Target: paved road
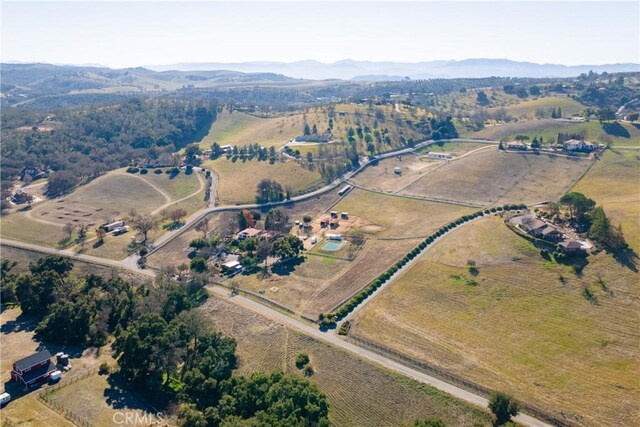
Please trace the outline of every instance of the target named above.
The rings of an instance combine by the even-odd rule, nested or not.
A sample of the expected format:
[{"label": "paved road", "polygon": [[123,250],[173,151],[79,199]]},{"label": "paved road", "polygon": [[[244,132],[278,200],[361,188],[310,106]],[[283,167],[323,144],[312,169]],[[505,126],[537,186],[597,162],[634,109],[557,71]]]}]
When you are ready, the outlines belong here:
[{"label": "paved road", "polygon": [[0,247],[5,246],[28,250],[50,255],[62,255],[77,260],[89,263],[113,268],[133,270],[136,273],[151,277],[155,277],[155,272],[147,269],[139,269],[135,264],[133,267],[126,265],[121,261],[102,258],[84,254],[76,253],[67,249],[57,249],[21,242],[1,238],[0,241]]},{"label": "paved road", "polygon": [[[258,313],[279,323],[286,325],[322,341],[326,342],[391,370],[407,376],[420,382],[428,384],[457,398],[486,409],[488,403],[487,399],[439,379],[401,364],[393,360],[372,351],[365,349],[343,339],[334,334],[320,331],[317,327],[311,326],[245,297],[238,295],[230,297],[229,290],[218,286],[209,286],[208,289],[217,296],[228,300],[240,306]],[[550,425],[530,416],[522,414],[514,418],[521,424],[533,427],[546,427]]]}]

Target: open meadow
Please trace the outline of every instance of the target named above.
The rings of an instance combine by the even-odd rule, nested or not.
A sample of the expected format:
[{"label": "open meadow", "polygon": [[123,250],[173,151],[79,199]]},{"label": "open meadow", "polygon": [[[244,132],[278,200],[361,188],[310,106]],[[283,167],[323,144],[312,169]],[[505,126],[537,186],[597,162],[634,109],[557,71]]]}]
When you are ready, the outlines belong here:
[{"label": "open meadow", "polygon": [[[579,269],[545,260],[536,248],[507,228],[499,217],[490,217],[463,226],[451,233],[419,259],[408,271],[355,315],[349,335],[366,339],[400,352],[415,360],[428,363],[489,388],[513,393],[517,399],[553,414],[573,425],[636,425],[640,420],[637,403],[640,398],[640,373],[638,320],[639,306],[638,273],[618,263],[607,253],[588,256],[586,266]],[[475,261],[478,272],[475,276],[467,268],[468,259]]]},{"label": "open meadow", "polygon": [[219,203],[225,205],[255,203],[257,183],[266,178],[274,180],[281,184],[284,188],[290,187],[294,194],[310,187],[321,183],[321,178],[319,173],[315,171],[310,171],[293,160],[271,164],[267,161],[248,160],[244,162],[240,159],[234,162],[223,157],[212,161],[204,161],[203,166],[213,170],[219,178],[217,192]]},{"label": "open meadow", "polygon": [[630,123],[622,122],[615,124],[610,124],[608,128],[609,132],[606,132],[602,124],[597,121],[581,122],[574,122],[546,119],[542,119],[489,126],[477,132],[465,133],[464,137],[484,138],[494,140],[506,139],[511,141],[518,134],[528,135],[531,140],[536,136],[543,137],[545,141],[556,141],[559,133],[567,133],[584,134],[585,139],[603,144],[610,140],[614,145],[629,146],[640,146],[640,129]]},{"label": "open meadow", "polygon": [[546,154],[504,152],[489,148],[474,153],[458,160],[448,162],[434,172],[426,175],[402,190],[399,194],[428,197],[440,200],[474,203],[480,205],[501,205],[507,203],[536,203],[549,200],[555,200],[562,196],[590,167],[592,161],[579,158],[570,158]]},{"label": "open meadow", "polygon": [[238,346],[236,351],[239,361],[238,374],[247,375],[257,372],[281,371],[290,374],[303,375],[295,366],[296,355],[303,352],[309,355],[314,372],[309,379],[326,395],[330,407],[329,416],[331,425],[342,426],[388,426],[409,425],[417,418],[440,417],[449,425],[464,426],[487,426],[491,424],[488,415],[481,410],[460,402],[434,389],[376,366],[357,357],[293,330],[281,324],[220,298],[211,298],[199,309],[210,319],[215,328],[237,340]]},{"label": "open meadow", "polygon": [[621,225],[626,240],[636,253],[640,253],[640,224],[638,220],[640,216],[640,193],[638,186],[640,175],[640,158],[637,151],[625,150],[608,150],[594,165],[584,177],[574,186],[573,190],[583,193],[594,200],[603,207],[614,225]]},{"label": "open meadow", "polygon": [[[548,96],[532,99],[524,100],[518,103],[509,105],[505,107],[499,107],[504,109],[507,114],[519,120],[531,120],[539,118],[550,117],[552,108],[560,108],[563,117],[570,117],[575,114],[582,113],[586,107],[579,102],[567,96]],[[495,111],[497,108],[488,108],[489,113]]]}]

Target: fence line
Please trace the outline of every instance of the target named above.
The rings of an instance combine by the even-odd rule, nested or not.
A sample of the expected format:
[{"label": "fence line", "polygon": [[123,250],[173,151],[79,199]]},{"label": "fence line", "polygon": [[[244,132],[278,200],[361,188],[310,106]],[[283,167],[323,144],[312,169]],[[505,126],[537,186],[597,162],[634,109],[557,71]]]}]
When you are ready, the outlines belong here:
[{"label": "fence line", "polygon": [[89,376],[94,375],[99,371],[95,368],[93,369],[84,371],[81,373],[71,378],[60,381],[60,382],[41,391],[38,396],[42,403],[59,414],[65,417],[70,422],[79,427],[93,427],[93,425],[87,420],[79,416],[72,411],[54,402],[50,397],[52,393],[60,389],[73,384]]},{"label": "fence line", "polygon": [[[469,381],[451,372],[441,368],[412,358],[404,354],[380,344],[371,341],[359,336],[348,334],[348,340],[368,349],[408,366],[424,372],[467,390],[481,395],[485,397],[489,397],[493,390],[475,383]],[[529,404],[519,403],[524,412],[534,416],[539,419],[551,424],[561,427],[570,427],[575,425],[564,412],[561,412],[562,418],[548,412],[535,406]],[[577,421],[581,421],[578,415],[569,415]]]}]

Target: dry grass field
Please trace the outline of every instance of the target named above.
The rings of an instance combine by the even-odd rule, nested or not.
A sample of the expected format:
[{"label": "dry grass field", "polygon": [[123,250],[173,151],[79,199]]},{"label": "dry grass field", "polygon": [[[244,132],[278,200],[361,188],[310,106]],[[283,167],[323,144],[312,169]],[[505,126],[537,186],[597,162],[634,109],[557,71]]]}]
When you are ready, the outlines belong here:
[{"label": "dry grass field", "polygon": [[507,139],[512,139],[518,134],[528,135],[531,140],[534,136],[543,137],[545,141],[556,140],[559,132],[566,133],[585,133],[585,139],[605,144],[608,139],[615,145],[628,146],[636,146],[640,145],[640,130],[629,123],[621,122],[620,125],[628,133],[629,137],[611,135],[606,133],[598,121],[582,122],[575,123],[564,121],[560,121],[549,119],[543,119],[541,120],[524,121],[494,126],[490,126],[480,131],[469,133],[463,136],[470,137],[485,138],[494,140]]},{"label": "dry grass field", "polygon": [[255,203],[256,189],[258,182],[264,178],[268,178],[277,181],[285,188],[289,185],[294,193],[321,182],[320,174],[302,167],[295,161],[278,162],[271,164],[267,161],[259,161],[255,160],[243,162],[239,160],[234,162],[223,157],[215,160],[203,162],[203,166],[214,170],[219,178],[217,193],[221,205],[234,204]]},{"label": "dry grass field", "polygon": [[[536,114],[540,109],[544,112],[544,117],[550,117],[552,108],[561,108],[563,117],[570,117],[577,113],[582,113],[586,107],[579,102],[567,96],[550,96],[533,99],[528,99],[516,104],[509,105],[504,108],[509,115],[517,119],[526,119],[530,120],[538,118]],[[488,111],[496,110],[496,108],[489,108]]]},{"label": "dry grass field", "polygon": [[449,162],[404,189],[400,194],[422,196],[445,200],[475,203],[481,205],[500,205],[506,203],[535,203],[548,200],[556,200],[575,184],[593,162],[586,160],[574,159],[544,154],[525,154],[509,152],[502,152],[496,149],[486,149],[475,153],[459,160]]},{"label": "dry grass field", "polygon": [[[639,306],[638,273],[618,264],[606,253],[590,256],[587,265],[578,274],[573,268],[544,260],[532,245],[508,229],[498,217],[491,217],[464,226],[454,231],[427,253],[402,277],[385,290],[356,315],[350,333],[378,342],[418,360],[433,364],[486,387],[512,392],[521,401],[541,408],[577,425],[637,425],[640,420],[640,373],[638,320]],[[465,265],[468,259],[475,259],[479,273],[472,278]],[[587,299],[588,291],[595,296]]]},{"label": "dry grass field", "polygon": [[274,146],[278,147],[284,145],[287,141],[300,135],[303,128],[301,114],[272,118],[262,118],[236,111],[232,113],[226,111],[219,113],[209,132],[199,144],[202,149],[209,148],[214,141],[221,145],[233,145],[242,146],[256,143],[266,147]]},{"label": "dry grass field", "polygon": [[125,414],[132,414],[135,420],[138,416],[138,424],[151,425],[155,421],[161,421],[165,419],[156,416],[157,412],[147,403],[129,390],[116,377],[112,377],[94,374],[58,390],[47,396],[53,403],[73,412],[77,416],[97,426],[115,427],[123,424]]},{"label": "dry grass field", "polygon": [[[83,224],[88,226],[87,243],[83,252],[89,254],[115,259],[120,259],[126,256],[125,250],[134,233],[129,233],[119,236],[107,236],[103,245],[94,246],[95,228],[100,225],[128,215],[131,210],[141,213],[152,213],[156,214],[165,209],[170,210],[182,206],[189,214],[205,206],[203,199],[204,180],[195,173],[188,175],[181,173],[173,178],[166,174],[131,175],[119,169],[96,179],[64,197],[48,200],[35,204],[31,210],[13,213],[0,219],[0,231],[3,237],[51,247],[64,246],[73,247],[77,232],[75,231],[70,241],[66,241],[66,235],[63,229],[65,224],[70,223],[76,226]],[[156,238],[161,232],[151,233],[151,238]],[[82,250],[78,245],[75,250]]]},{"label": "dry grass field", "polygon": [[627,241],[636,253],[640,253],[640,224],[638,220],[640,216],[640,193],[638,186],[640,175],[640,158],[637,151],[619,151],[609,150],[604,155],[575,186],[573,190],[581,192],[594,199],[598,204],[603,206],[607,214],[615,225],[621,225]]},{"label": "dry grass field", "polygon": [[[311,127],[315,124],[320,133],[325,132],[329,125],[329,114],[326,107],[317,107],[285,116],[262,118],[240,112],[230,113],[226,110],[218,115],[209,132],[199,143],[202,149],[209,148],[214,141],[221,145],[234,145],[241,146],[257,143],[265,147],[281,147],[290,140],[302,135],[305,122]],[[403,119],[413,118],[410,113],[403,111],[399,112],[395,111],[393,106],[374,106],[370,108],[366,105],[352,104],[336,104],[335,109],[336,113],[333,119],[333,134],[335,139],[346,142],[348,138],[347,132],[350,127],[367,126],[373,129],[376,121],[378,126],[387,128],[392,147],[399,147],[400,135],[408,138],[420,139],[420,134],[405,126]],[[317,145],[295,146],[304,156],[308,150],[317,155]],[[358,147],[364,153],[367,147],[362,141],[358,141]]]},{"label": "dry grass field", "polygon": [[[468,143],[448,142],[441,145],[434,144],[419,150],[416,154],[405,155],[383,159],[369,166],[350,180],[356,184],[368,189],[390,193],[395,193],[419,178],[423,175],[433,173],[446,162],[434,160],[427,158],[428,152],[447,152],[457,157],[486,146],[488,144],[476,143]],[[395,173],[394,168],[401,168],[401,174]]]},{"label": "dry grass field", "polygon": [[371,364],[343,351],[301,334],[269,319],[219,298],[211,298],[201,309],[211,320],[215,328],[236,339],[238,343],[237,353],[239,360],[238,374],[247,375],[257,372],[282,371],[291,374],[302,375],[295,367],[295,357],[302,352],[308,353],[315,373],[309,378],[326,394],[330,407],[329,416],[332,426],[398,426],[412,423],[415,419],[433,416],[442,418],[448,425],[465,426],[477,426],[490,425],[490,420],[484,412],[462,403],[434,389]]},{"label": "dry grass field", "polygon": [[[459,206],[421,201],[355,189],[332,208],[340,212],[347,211],[350,217],[357,217],[360,230],[368,239],[352,261],[347,261],[315,255],[308,255],[303,263],[284,270],[278,270],[268,279],[260,280],[255,275],[249,276],[238,275],[234,278],[241,287],[255,291],[264,290],[266,296],[283,304],[301,313],[314,317],[321,312],[327,312],[361,289],[391,265],[415,247],[424,237],[451,220],[473,211],[472,209]],[[340,226],[335,232],[342,233]],[[314,230],[312,234],[316,234],[320,230]]]}]

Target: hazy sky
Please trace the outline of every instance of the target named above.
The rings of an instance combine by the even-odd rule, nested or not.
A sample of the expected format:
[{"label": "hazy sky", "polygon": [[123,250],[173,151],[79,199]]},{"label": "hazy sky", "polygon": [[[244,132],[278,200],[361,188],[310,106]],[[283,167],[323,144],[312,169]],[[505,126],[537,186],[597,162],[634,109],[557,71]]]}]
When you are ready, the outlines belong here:
[{"label": "hazy sky", "polygon": [[639,2],[406,2],[229,2],[58,2],[2,1],[2,60],[33,61],[76,64],[100,64],[119,67],[185,62],[286,61],[313,59],[328,62],[344,59],[404,61],[411,62],[440,59],[499,58],[565,65],[640,62],[640,9]]}]

